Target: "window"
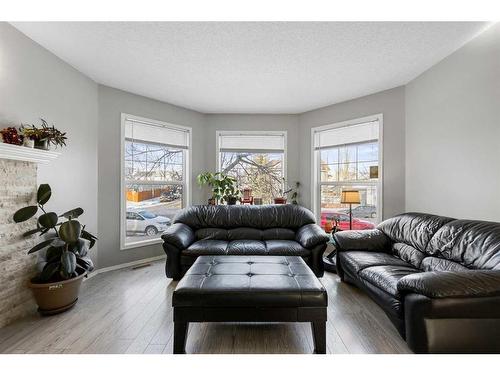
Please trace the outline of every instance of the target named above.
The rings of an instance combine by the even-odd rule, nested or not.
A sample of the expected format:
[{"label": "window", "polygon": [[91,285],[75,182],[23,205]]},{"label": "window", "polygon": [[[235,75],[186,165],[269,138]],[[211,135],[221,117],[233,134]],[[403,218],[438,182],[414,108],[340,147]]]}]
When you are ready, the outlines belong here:
[{"label": "window", "polygon": [[273,203],[273,198],[278,196],[283,188],[286,168],[286,132],[217,132],[217,143],[218,171],[236,178],[239,190],[249,188],[253,197],[262,199],[263,204]]},{"label": "window", "polygon": [[327,221],[334,219],[339,221],[340,229],[349,229],[349,206],[341,203],[341,190],[356,190],[360,191],[361,204],[352,206],[353,224],[353,229],[372,229],[381,217],[381,145],[379,137],[379,129],[382,119],[382,115],[312,129],[313,149],[313,187],[313,207],[320,224],[324,227]]},{"label": "window", "polygon": [[122,114],[122,193],[121,248],[130,248],[160,241],[161,234],[171,223],[172,218],[178,210],[189,204],[189,152],[191,132],[189,128],[141,118],[130,115]]}]

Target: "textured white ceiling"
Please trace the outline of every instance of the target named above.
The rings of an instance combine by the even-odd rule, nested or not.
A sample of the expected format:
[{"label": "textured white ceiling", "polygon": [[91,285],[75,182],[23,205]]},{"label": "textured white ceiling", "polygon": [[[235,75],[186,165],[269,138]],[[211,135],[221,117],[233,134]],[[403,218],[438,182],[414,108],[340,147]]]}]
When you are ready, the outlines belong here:
[{"label": "textured white ceiling", "polygon": [[141,22],[92,22],[86,23],[14,22],[16,28],[73,66],[99,83],[206,113],[298,113],[403,85],[457,49],[488,25],[480,22],[396,22],[273,22],[227,23],[161,22],[157,23]]}]

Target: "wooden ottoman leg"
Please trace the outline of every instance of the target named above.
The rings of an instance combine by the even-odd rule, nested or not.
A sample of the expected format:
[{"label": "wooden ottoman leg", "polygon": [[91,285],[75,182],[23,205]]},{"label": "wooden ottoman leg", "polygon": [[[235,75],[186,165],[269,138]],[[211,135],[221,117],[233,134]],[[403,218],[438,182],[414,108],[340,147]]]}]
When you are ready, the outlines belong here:
[{"label": "wooden ottoman leg", "polygon": [[314,354],[326,354],[326,321],[315,321],[311,323],[311,327],[313,336],[314,346]]},{"label": "wooden ottoman leg", "polygon": [[186,340],[189,324],[188,322],[174,322],[174,337],[173,354],[186,354],[185,348]]}]

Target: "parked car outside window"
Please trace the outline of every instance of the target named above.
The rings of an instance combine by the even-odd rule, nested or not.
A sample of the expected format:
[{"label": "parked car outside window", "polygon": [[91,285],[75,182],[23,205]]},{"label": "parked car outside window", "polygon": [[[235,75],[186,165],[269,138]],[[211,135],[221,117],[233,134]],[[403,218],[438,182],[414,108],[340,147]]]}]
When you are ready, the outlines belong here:
[{"label": "parked car outside window", "polygon": [[144,210],[135,212],[131,211],[127,211],[126,216],[127,234],[144,234],[148,236],[154,236],[163,231],[167,229],[171,224],[171,219],[163,216],[159,216],[151,212]]}]

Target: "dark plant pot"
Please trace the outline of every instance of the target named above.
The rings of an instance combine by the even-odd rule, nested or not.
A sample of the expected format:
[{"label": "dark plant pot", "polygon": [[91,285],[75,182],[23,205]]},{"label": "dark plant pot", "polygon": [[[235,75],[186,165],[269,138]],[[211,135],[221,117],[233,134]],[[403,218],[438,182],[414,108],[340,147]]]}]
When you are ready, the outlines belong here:
[{"label": "dark plant pot", "polygon": [[274,198],[274,204],[286,204],[287,200],[287,198],[281,197],[279,198]]},{"label": "dark plant pot", "polygon": [[48,150],[49,148],[48,140],[35,140],[34,145],[35,148],[44,150]]},{"label": "dark plant pot", "polygon": [[39,306],[38,310],[41,315],[51,315],[60,313],[66,311],[75,305],[78,299],[80,287],[86,272],[82,271],[82,273],[78,276],[74,278],[62,281],[50,283],[36,283],[30,282],[29,285],[32,291],[37,304]]},{"label": "dark plant pot", "polygon": [[230,197],[229,199],[228,197],[227,204],[230,205],[236,205],[237,199],[237,197]]},{"label": "dark plant pot", "polygon": [[213,198],[209,198],[208,201],[208,205],[214,205],[216,204],[216,200]]}]

